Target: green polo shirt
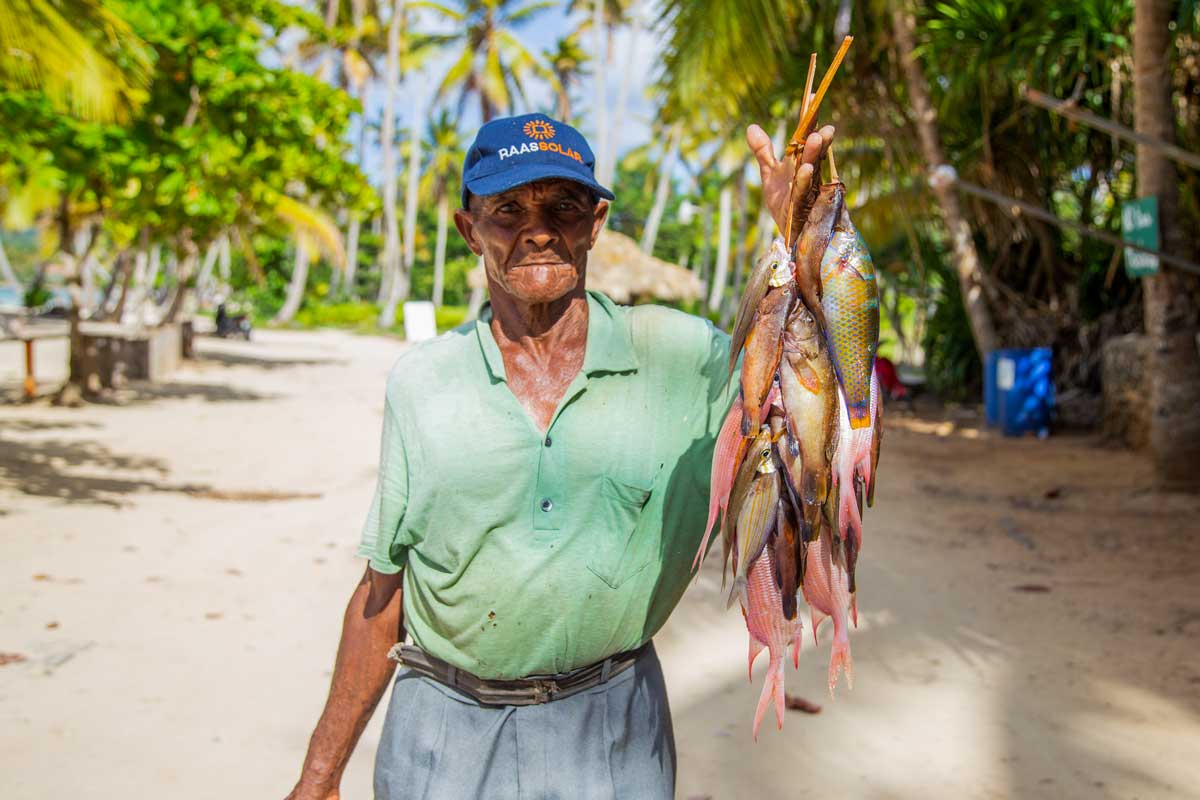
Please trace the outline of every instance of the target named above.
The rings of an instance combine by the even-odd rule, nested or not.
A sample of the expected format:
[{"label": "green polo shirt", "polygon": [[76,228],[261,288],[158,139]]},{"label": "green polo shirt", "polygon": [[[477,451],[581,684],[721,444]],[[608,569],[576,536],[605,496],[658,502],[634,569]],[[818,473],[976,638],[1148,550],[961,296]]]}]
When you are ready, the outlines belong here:
[{"label": "green polo shirt", "polygon": [[507,386],[503,361],[490,327],[491,311],[486,306],[479,320],[407,349],[388,377],[378,482],[359,551],[376,571],[393,574],[404,568],[403,601],[406,623],[415,643],[433,655],[481,677],[497,679],[564,672],[639,646],[659,630],[685,590],[706,517],[710,467],[715,438],[737,386],[726,386],[729,338],[706,320],[658,306],[619,307],[602,294],[588,292],[589,321],[583,367],[567,390],[546,433],[540,432]]}]

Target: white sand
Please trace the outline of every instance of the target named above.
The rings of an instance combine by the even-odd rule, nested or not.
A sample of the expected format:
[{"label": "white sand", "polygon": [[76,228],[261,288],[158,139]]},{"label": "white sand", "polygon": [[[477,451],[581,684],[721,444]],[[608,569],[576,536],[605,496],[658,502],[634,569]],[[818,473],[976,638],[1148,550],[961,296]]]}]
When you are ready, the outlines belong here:
[{"label": "white sand", "polygon": [[[0,772],[5,798],[282,798],[292,786],[327,686],[344,604],[364,565],[353,554],[373,486],[385,376],[402,345],[392,340],[339,333],[260,332],[252,344],[198,339],[202,361],[187,365],[171,383],[124,392],[126,405],[0,407],[0,652],[26,658],[0,667]],[[747,683],[742,619],[718,601],[719,565],[714,557],[657,642],[666,668],[679,747],[680,797],[967,798],[1200,797],[1200,500],[1151,494],[1143,460],[1080,438],[1013,441],[891,413],[875,510],[869,511],[860,577],[861,628],[852,633],[856,686],[830,703],[824,687],[831,627],[824,624],[820,649],[807,637],[798,672],[787,669],[788,690],[825,705],[816,717],[789,711],[781,734],[769,715],[756,745],[748,735],[767,657]],[[368,798],[379,714],[347,770],[343,798]],[[0,344],[0,388],[12,388],[22,369],[11,346]],[[315,499],[229,500],[234,492],[313,493]],[[54,378],[54,351],[39,347],[39,373]],[[1013,591],[1024,583],[1049,587],[1049,592]]]}]

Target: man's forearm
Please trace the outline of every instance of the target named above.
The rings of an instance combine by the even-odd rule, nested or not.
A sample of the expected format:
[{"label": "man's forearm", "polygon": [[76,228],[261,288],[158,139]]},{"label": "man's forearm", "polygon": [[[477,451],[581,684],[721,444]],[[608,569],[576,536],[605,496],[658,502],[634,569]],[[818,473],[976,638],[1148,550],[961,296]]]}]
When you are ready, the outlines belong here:
[{"label": "man's forearm", "polygon": [[[395,665],[387,657],[388,650],[399,640],[402,624],[400,575],[388,576],[368,570],[354,592],[347,607],[329,695],[322,715],[311,738],[298,789],[315,789],[313,797],[327,797],[327,791],[336,788],[356,743],[392,677]],[[307,796],[297,791],[296,798]]]}]

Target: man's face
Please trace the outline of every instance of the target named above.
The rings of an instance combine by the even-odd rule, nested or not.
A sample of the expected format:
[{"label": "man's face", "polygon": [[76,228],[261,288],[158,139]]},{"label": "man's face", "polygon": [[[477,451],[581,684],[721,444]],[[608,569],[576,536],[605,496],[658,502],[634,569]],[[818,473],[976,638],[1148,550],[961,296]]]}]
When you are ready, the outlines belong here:
[{"label": "man's face", "polygon": [[526,184],[496,195],[470,197],[470,209],[456,211],[455,224],[474,253],[484,255],[485,266],[490,282],[520,301],[533,304],[548,303],[561,298],[583,284],[588,250],[592,247],[606,217],[608,206],[606,201],[593,202],[588,188],[570,180],[552,179]]}]

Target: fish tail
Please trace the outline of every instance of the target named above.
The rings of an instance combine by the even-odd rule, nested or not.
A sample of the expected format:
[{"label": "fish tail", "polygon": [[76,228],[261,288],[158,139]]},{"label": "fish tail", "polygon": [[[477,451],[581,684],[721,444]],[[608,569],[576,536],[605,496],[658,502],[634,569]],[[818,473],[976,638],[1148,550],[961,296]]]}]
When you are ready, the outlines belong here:
[{"label": "fish tail", "polygon": [[869,405],[866,401],[851,403],[847,397],[847,411],[851,429],[861,429],[870,427],[872,423]]},{"label": "fish tail", "polygon": [[778,728],[782,730],[783,722],[784,698],[784,676],[781,659],[773,657],[769,666],[764,683],[756,709],[753,730],[753,736],[756,742],[760,724],[768,706],[773,702],[776,713]]},{"label": "fish tail", "polygon": [[792,641],[792,649],[794,669],[798,669],[798,663],[803,637],[803,629],[801,624],[797,623],[796,633]]},{"label": "fish tail", "polygon": [[748,405],[743,411],[743,413],[740,430],[743,437],[747,437],[751,435],[751,431],[754,430],[753,419],[758,417],[758,408],[752,410]]}]

